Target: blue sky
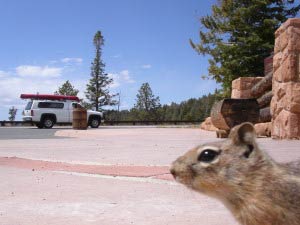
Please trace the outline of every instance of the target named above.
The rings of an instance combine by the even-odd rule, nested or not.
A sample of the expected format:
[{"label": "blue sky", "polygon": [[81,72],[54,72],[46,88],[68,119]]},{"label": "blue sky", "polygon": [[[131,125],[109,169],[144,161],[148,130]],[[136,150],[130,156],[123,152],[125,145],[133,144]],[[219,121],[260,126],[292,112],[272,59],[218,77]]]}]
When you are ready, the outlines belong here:
[{"label": "blue sky", "polygon": [[213,0],[202,1],[198,0],[91,0],[87,1],[79,0],[53,0],[49,1],[31,0],[22,1],[10,0],[0,0],[0,38],[0,120],[7,119],[9,106],[16,106],[19,110],[17,119],[21,119],[20,114],[26,101],[18,99],[21,93],[53,93],[64,81],[69,80],[80,92],[79,96],[84,97],[85,86],[90,76],[90,64],[94,57],[94,47],[92,43],[93,36],[97,30],[101,30],[105,40],[105,44],[103,48],[103,60],[106,65],[105,70],[115,81],[111,88],[112,93],[121,92],[121,105],[122,109],[130,108],[134,105],[137,92],[142,83],[149,82],[154,94],[159,96],[162,104],[182,101],[192,97],[198,97],[213,91],[217,86],[214,81],[201,80],[201,75],[206,74],[208,65],[207,58],[199,55],[189,46],[190,37],[197,42],[200,25],[199,18],[210,13],[210,6],[217,1]]}]

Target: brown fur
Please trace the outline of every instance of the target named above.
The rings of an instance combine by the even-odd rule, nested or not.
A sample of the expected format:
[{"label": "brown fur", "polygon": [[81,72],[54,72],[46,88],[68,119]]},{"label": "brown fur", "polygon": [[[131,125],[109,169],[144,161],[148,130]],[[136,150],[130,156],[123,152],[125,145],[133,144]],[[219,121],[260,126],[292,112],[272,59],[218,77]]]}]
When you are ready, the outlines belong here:
[{"label": "brown fur", "polygon": [[[264,152],[257,147],[253,125],[249,123],[244,123],[232,129],[228,140],[221,142],[208,144],[196,147],[177,159],[172,165],[170,170],[177,181],[192,189],[216,198],[222,201],[233,214],[240,223],[244,225],[300,225],[300,162],[281,164],[277,163]],[[198,158],[202,151],[211,148],[221,153],[212,161],[208,163],[199,162]],[[249,153],[250,146],[253,146],[253,151]]]}]

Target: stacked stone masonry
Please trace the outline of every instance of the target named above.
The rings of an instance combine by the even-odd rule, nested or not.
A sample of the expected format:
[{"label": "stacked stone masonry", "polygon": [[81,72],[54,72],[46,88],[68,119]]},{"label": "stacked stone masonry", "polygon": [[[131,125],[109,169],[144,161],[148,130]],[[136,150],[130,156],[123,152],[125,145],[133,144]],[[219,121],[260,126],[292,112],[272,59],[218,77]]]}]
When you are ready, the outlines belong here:
[{"label": "stacked stone masonry", "polygon": [[299,71],[300,63],[299,59],[300,57],[300,19],[294,18],[287,21],[275,32],[275,43],[273,63],[273,74],[272,85],[273,97],[271,103],[272,125],[272,138],[289,139],[300,139],[300,75]]},{"label": "stacked stone masonry", "polygon": [[262,77],[241,77],[232,81],[232,89],[231,98],[241,98],[243,99],[252,98],[251,95],[251,88],[261,80],[262,80]]}]

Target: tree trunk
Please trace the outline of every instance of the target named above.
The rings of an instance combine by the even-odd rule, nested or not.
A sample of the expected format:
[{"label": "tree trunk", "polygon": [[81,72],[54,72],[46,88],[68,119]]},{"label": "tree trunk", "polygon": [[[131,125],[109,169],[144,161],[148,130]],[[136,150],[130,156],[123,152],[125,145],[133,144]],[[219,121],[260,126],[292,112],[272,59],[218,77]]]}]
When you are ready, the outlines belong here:
[{"label": "tree trunk", "polygon": [[259,98],[257,100],[258,103],[260,108],[263,108],[269,106],[272,98],[273,96],[273,95],[272,91],[270,91],[266,93]]},{"label": "tree trunk", "polygon": [[261,96],[267,91],[271,90],[272,88],[272,78],[273,74],[274,73],[270,72],[260,81],[257,84],[252,87],[251,92],[251,96],[255,98],[257,98]]}]

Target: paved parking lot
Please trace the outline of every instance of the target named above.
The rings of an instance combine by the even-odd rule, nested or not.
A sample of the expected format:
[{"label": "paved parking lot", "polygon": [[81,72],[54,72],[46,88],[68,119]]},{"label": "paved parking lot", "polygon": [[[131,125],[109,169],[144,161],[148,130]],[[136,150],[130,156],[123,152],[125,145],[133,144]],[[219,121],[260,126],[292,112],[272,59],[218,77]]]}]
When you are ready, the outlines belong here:
[{"label": "paved parking lot", "polygon": [[[0,175],[2,179],[0,186],[0,225],[39,225],[48,224],[78,225],[95,224],[100,225],[158,224],[187,225],[191,224],[216,225],[224,224],[229,225],[238,225],[225,207],[218,201],[193,192],[174,182],[172,178],[168,173],[168,167],[173,160],[186,151],[196,145],[216,140],[214,133],[192,128],[118,127],[102,127],[102,128],[84,131],[77,131],[70,129],[43,130],[26,128],[0,128],[0,136],[7,131],[6,138],[1,137],[0,144]],[[258,139],[260,145],[268,151],[278,161],[288,161],[300,157],[299,141],[276,141],[269,139]],[[14,137],[14,131],[19,134]]]},{"label": "paved parking lot", "polygon": [[54,135],[56,131],[63,129],[67,129],[66,128],[62,128],[44,129],[39,129],[35,127],[0,127],[0,140],[15,139],[44,139],[57,138],[61,138]]}]

